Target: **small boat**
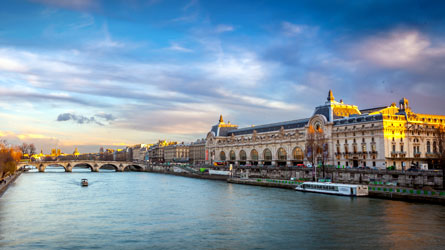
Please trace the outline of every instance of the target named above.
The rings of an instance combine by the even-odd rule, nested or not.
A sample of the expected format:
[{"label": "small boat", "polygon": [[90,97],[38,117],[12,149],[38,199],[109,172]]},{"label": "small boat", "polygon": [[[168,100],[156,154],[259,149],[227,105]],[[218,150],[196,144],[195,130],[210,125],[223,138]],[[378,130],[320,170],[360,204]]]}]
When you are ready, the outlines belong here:
[{"label": "small boat", "polygon": [[364,185],[344,184],[339,183],[321,182],[304,182],[295,188],[297,191],[314,192],[319,193],[330,194],[350,196],[368,196],[368,186]]},{"label": "small boat", "polygon": [[81,182],[81,186],[88,186],[88,180],[86,179],[82,179]]}]

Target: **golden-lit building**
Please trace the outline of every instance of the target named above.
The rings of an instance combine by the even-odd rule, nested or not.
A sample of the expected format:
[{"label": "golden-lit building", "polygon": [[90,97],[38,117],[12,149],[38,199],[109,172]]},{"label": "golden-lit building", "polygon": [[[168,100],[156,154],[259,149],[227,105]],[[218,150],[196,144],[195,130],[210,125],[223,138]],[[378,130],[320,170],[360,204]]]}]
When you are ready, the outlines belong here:
[{"label": "golden-lit building", "polygon": [[[433,168],[438,156],[438,141],[437,132],[438,126],[445,126],[445,116],[412,113],[408,100],[404,98],[400,101],[398,106],[394,103],[389,106],[360,110],[357,106],[345,104],[342,100],[336,101],[330,90],[325,105],[316,107],[312,116],[308,118],[242,128],[229,123],[225,124],[221,116],[218,124],[212,127],[206,138],[206,163],[210,164],[215,161],[221,161],[237,165],[263,165],[290,166],[300,164],[309,164],[306,154],[307,131],[310,126],[323,131],[325,138],[325,164],[343,167],[367,167],[404,169],[426,167]],[[319,156],[318,162],[322,161]]]},{"label": "golden-lit building", "polygon": [[159,140],[158,142],[150,146],[150,147],[148,150],[149,161],[153,163],[163,163],[165,162],[164,155],[164,148],[167,146],[177,144],[177,142],[169,142],[165,140]]}]

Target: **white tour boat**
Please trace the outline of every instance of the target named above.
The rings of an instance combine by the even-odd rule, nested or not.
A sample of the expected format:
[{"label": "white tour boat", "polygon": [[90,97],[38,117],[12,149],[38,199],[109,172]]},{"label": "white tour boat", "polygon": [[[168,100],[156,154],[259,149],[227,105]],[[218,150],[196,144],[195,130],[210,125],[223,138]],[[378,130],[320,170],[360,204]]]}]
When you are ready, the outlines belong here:
[{"label": "white tour boat", "polygon": [[368,196],[368,186],[364,185],[345,184],[325,182],[303,182],[302,184],[298,185],[295,189],[299,191],[314,192],[320,193],[340,195],[351,196]]}]

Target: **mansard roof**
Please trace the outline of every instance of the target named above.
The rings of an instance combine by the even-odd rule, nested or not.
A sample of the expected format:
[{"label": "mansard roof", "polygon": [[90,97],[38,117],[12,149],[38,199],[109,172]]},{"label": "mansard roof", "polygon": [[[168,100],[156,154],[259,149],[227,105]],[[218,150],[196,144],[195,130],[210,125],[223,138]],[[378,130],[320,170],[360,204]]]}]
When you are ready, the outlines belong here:
[{"label": "mansard roof", "polygon": [[376,121],[383,120],[383,115],[381,114],[369,115],[366,114],[362,115],[355,115],[347,117],[340,119],[336,119],[334,122],[334,126],[338,126],[350,124],[366,122],[372,121]]},{"label": "mansard roof", "polygon": [[387,106],[382,106],[380,107],[375,107],[366,109],[362,109],[359,111],[363,114],[367,114],[379,111],[383,109],[387,108]]},{"label": "mansard roof", "polygon": [[274,123],[261,125],[232,130],[228,131],[227,135],[229,136],[233,133],[235,136],[240,135],[252,134],[254,130],[258,133],[270,132],[275,131],[279,131],[282,126],[285,130],[290,129],[302,128],[302,127],[306,126],[310,118],[304,118],[306,119],[301,119]]}]

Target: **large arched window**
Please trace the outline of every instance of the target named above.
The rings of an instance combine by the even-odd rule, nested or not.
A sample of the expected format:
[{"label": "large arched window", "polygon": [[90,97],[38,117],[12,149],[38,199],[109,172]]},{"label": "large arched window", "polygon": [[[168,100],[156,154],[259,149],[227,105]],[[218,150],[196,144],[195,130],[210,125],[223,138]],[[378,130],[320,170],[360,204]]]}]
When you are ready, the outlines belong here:
[{"label": "large arched window", "polygon": [[226,156],[224,151],[221,151],[220,154],[220,160],[225,161],[226,160]]},{"label": "large arched window", "polygon": [[258,161],[258,154],[257,150],[253,149],[250,154],[252,161]]},{"label": "large arched window", "polygon": [[431,151],[431,146],[430,141],[427,141],[427,153],[430,153]]},{"label": "large arched window", "polygon": [[300,147],[296,147],[295,149],[294,147],[293,154],[293,159],[296,160],[303,161],[304,157],[304,155],[302,149]]},{"label": "large arched window", "polygon": [[246,161],[247,160],[247,156],[245,151],[243,150],[241,150],[239,154],[240,160],[242,161]]},{"label": "large arched window", "polygon": [[433,143],[433,152],[436,153],[437,151],[437,145],[435,140]]},{"label": "large arched window", "polygon": [[263,152],[264,160],[267,161],[272,161],[272,154],[270,150],[266,148]]},{"label": "large arched window", "polygon": [[236,160],[236,156],[234,151],[232,149],[230,152],[230,159],[231,161],[235,161]]},{"label": "large arched window", "polygon": [[287,159],[287,153],[283,148],[279,148],[277,152],[278,156],[278,160],[282,161],[286,161]]}]

